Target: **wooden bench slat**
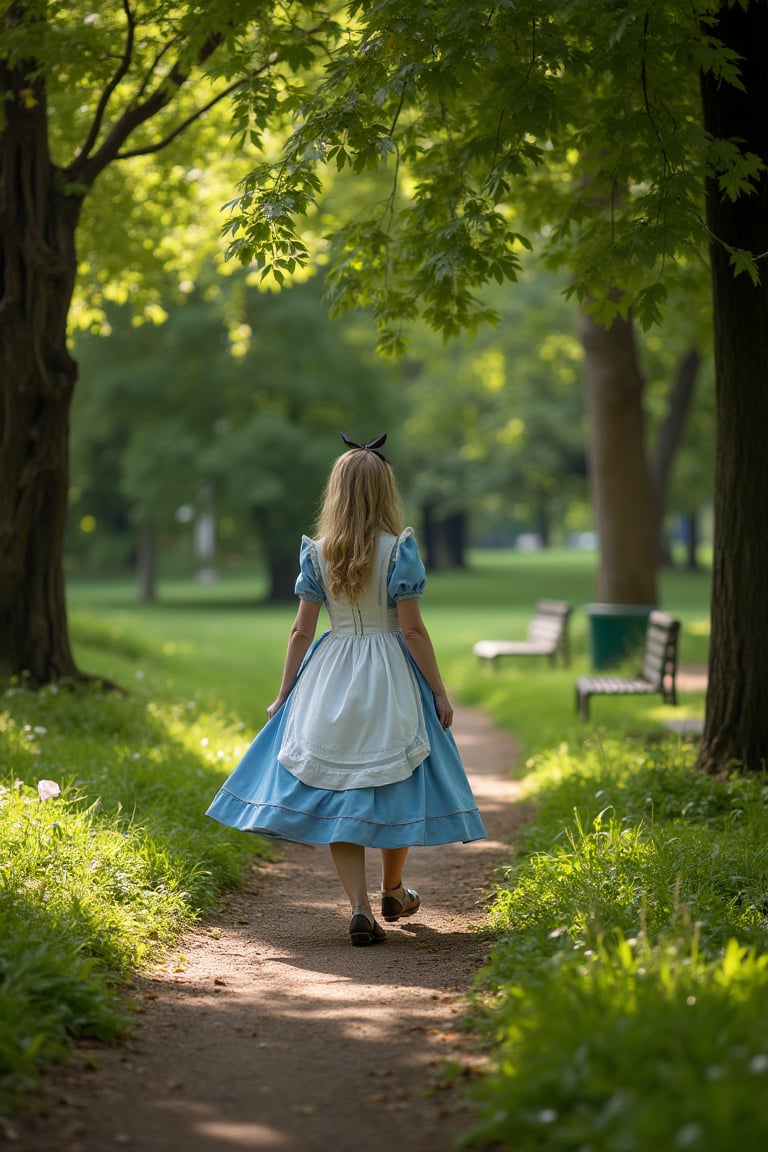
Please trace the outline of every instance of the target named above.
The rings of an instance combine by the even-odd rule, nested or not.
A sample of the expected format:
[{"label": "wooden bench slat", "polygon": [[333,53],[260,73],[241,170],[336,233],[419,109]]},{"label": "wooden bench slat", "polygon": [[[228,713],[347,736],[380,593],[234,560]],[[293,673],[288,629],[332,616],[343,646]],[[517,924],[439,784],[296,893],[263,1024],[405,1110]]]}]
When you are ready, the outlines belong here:
[{"label": "wooden bench slat", "polygon": [[568,624],[573,605],[562,601],[541,600],[536,603],[533,616],[529,624],[526,640],[480,640],[473,647],[473,652],[478,658],[496,663],[500,657],[511,656],[547,656],[553,664],[560,657],[566,666],[569,662]]},{"label": "wooden bench slat", "polygon": [[495,659],[500,656],[507,655],[511,656],[518,655],[550,655],[552,650],[551,644],[545,643],[534,643],[527,641],[481,641],[476,643],[473,649],[474,653],[483,659]]},{"label": "wooden bench slat", "polygon": [[664,660],[667,644],[667,637],[664,635],[656,634],[647,638],[645,650],[645,660],[660,663]]},{"label": "wooden bench slat", "polygon": [[667,613],[655,610],[650,613],[646,636],[641,674],[634,677],[611,675],[581,676],[576,682],[576,705],[582,720],[587,721],[589,717],[589,699],[594,695],[661,694],[666,703],[677,704],[676,681],[677,656],[680,622]]},{"label": "wooden bench slat", "polygon": [[598,694],[631,694],[654,693],[658,691],[656,685],[646,680],[639,678],[606,678],[580,678],[578,682],[581,692],[587,692],[591,695]]}]

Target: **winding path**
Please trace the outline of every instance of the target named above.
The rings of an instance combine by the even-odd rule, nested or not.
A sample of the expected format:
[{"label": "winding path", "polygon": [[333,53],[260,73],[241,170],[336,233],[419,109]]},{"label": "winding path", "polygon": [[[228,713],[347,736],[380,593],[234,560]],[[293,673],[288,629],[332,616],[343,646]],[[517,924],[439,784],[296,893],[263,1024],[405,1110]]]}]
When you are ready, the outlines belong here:
[{"label": "winding path", "polygon": [[[490,836],[486,842],[411,851],[406,878],[422,894],[422,912],[412,920],[389,926],[386,945],[363,949],[350,948],[347,937],[348,913],[326,849],[290,845],[278,863],[255,865],[247,885],[225,901],[220,914],[184,939],[159,971],[137,983],[132,994],[140,1006],[135,1036],[123,1047],[81,1049],[72,1065],[53,1074],[46,1084],[44,1113],[14,1124],[14,1134],[26,1152],[102,1152],[122,1146],[145,1152],[336,1152],[449,1151],[454,1137],[468,1122],[455,1087],[481,1058],[460,1026],[464,994],[487,957],[488,943],[477,930],[493,879],[524,816],[517,783],[509,778],[517,756],[513,736],[495,729],[483,714],[457,709],[454,731]],[[375,853],[368,853],[371,891],[378,887]]]}]

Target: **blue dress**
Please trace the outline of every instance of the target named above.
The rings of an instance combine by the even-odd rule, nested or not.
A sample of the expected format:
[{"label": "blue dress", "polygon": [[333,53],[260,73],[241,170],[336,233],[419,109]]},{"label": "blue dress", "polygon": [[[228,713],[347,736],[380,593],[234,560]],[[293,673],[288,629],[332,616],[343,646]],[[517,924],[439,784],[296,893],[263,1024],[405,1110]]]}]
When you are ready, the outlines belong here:
[{"label": "blue dress", "polygon": [[421,596],[426,575],[411,528],[397,536],[383,534],[379,537],[372,576],[364,595],[354,603],[331,597],[326,588],[322,542],[302,538],[297,596],[327,605],[331,626],[308,651],[287,700],[258,735],[212,802],[207,814],[228,826],[290,841],[319,845],[343,841],[376,848],[434,845],[483,839],[486,833],[451,732],[443,729],[436,714],[432,692],[407,650],[397,620],[396,601]]}]

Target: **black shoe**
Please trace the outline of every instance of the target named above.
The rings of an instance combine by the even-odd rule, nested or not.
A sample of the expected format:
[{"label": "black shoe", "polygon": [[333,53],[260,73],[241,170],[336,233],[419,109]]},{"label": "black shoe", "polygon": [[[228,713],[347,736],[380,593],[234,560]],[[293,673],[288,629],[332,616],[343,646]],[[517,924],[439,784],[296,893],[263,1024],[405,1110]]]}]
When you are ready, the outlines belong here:
[{"label": "black shoe", "polygon": [[350,941],[353,946],[365,946],[382,943],[387,939],[384,931],[374,918],[363,912],[355,912],[351,918],[349,930]]}]

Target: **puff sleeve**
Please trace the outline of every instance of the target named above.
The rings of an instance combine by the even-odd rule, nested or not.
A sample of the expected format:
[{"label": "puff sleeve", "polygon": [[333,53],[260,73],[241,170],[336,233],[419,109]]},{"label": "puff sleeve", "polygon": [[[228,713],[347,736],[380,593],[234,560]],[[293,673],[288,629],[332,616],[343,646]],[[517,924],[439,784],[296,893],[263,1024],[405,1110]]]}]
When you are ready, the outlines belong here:
[{"label": "puff sleeve", "polygon": [[411,528],[406,528],[399,538],[394,554],[392,565],[389,573],[387,586],[389,598],[395,603],[402,600],[420,598],[426,585],[426,572]]},{"label": "puff sleeve", "polygon": [[323,603],[326,597],[322,584],[315,543],[308,536],[302,536],[299,559],[300,567],[300,572],[295,585],[295,593],[298,598],[318,603]]}]

